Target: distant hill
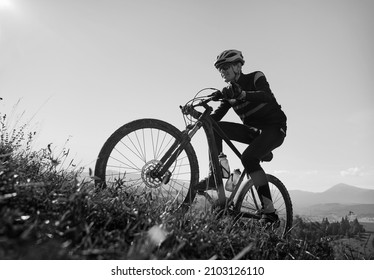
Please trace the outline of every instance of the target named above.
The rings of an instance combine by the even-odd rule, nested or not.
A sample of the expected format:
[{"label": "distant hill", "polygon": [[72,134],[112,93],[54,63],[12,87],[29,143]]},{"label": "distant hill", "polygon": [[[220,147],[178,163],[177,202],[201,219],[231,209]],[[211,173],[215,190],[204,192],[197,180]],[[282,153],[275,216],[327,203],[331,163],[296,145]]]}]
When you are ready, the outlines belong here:
[{"label": "distant hill", "polygon": [[296,190],[290,190],[289,192],[295,205],[302,206],[310,206],[318,204],[334,203],[347,204],[374,204],[374,190],[360,188],[352,186],[345,184],[338,184],[323,192],[312,192]]},{"label": "distant hill", "polygon": [[298,215],[310,217],[316,219],[320,219],[324,217],[334,220],[338,220],[352,212],[360,220],[370,221],[374,222],[374,190],[360,188],[345,184],[338,184],[323,192],[311,192],[296,190],[291,190],[289,191],[294,207],[294,213]]}]

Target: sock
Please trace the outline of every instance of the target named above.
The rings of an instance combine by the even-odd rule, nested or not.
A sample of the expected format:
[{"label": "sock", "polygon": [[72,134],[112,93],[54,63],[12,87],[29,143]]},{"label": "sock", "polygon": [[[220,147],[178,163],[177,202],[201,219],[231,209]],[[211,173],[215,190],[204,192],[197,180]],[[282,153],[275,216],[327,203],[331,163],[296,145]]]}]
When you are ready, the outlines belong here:
[{"label": "sock", "polygon": [[262,205],[262,209],[264,213],[270,213],[275,212],[275,209],[272,200],[269,186],[265,172],[262,169],[249,174],[251,177],[258,193]]},{"label": "sock", "polygon": [[269,185],[267,184],[257,187],[256,187],[262,206],[263,212],[266,213],[271,213],[275,212],[275,209],[272,200],[270,192]]}]

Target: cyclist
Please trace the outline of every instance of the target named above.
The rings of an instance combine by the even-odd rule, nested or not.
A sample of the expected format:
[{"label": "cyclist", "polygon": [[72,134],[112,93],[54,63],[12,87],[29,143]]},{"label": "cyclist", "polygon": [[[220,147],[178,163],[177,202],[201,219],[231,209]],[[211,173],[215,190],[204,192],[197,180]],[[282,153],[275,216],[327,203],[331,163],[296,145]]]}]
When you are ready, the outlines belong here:
[{"label": "cyclist", "polygon": [[[242,53],[237,50],[231,49],[224,51],[218,55],[214,65],[217,69],[228,86],[222,89],[221,93],[223,98],[217,109],[213,112],[212,117],[216,121],[227,136],[232,140],[247,144],[251,144],[243,151],[241,159],[242,163],[252,179],[260,198],[262,206],[262,215],[259,223],[263,225],[276,223],[280,220],[275,212],[266,175],[260,164],[260,161],[269,161],[273,158],[272,151],[283,143],[286,133],[287,126],[286,123],[287,119],[271,90],[263,72],[257,71],[247,74],[242,74],[242,67],[245,62]],[[243,124],[220,121],[231,107],[241,119]],[[214,179],[211,171],[209,176],[198,183],[197,189],[215,189]],[[215,134],[216,145],[219,153],[222,152],[222,140],[218,134]]]}]

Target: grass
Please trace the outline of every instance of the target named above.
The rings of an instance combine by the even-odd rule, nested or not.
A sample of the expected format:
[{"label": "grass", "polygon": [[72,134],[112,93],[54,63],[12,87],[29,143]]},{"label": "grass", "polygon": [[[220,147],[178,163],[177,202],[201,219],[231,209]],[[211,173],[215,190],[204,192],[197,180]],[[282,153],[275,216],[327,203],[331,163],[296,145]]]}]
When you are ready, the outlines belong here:
[{"label": "grass", "polygon": [[334,253],[337,258],[342,259],[354,260],[361,259],[369,259],[373,261],[374,257],[373,224],[368,222],[365,226],[365,232],[351,238],[345,237],[333,242],[332,242],[334,249]]},{"label": "grass", "polygon": [[290,234],[287,238],[281,238],[272,232],[263,229],[250,222],[235,221],[229,216],[222,217],[213,212],[204,212],[193,210],[182,217],[169,212],[163,201],[150,200],[147,193],[135,194],[128,193],[120,186],[103,189],[96,187],[91,179],[79,180],[82,171],[71,162],[63,169],[60,164],[66,161],[68,152],[64,150],[55,156],[50,147],[33,152],[30,145],[34,134],[25,132],[25,126],[9,132],[5,124],[5,116],[1,116],[0,171],[0,259],[161,259],[268,259],[272,260],[299,259],[334,259],[334,249],[329,241],[323,239],[311,242],[294,234]]}]

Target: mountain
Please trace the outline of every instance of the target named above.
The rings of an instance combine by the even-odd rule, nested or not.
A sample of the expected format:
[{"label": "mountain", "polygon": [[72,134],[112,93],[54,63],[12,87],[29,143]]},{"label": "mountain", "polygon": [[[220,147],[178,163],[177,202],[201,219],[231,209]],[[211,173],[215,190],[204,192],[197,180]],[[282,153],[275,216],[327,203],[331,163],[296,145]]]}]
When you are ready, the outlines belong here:
[{"label": "mountain", "polygon": [[309,206],[319,204],[333,203],[348,204],[374,204],[374,190],[360,188],[345,184],[338,184],[323,192],[312,192],[296,190],[290,190],[289,192],[294,204],[300,206]]},{"label": "mountain", "polygon": [[374,221],[374,190],[360,188],[345,184],[338,184],[323,192],[311,192],[296,190],[291,190],[289,191],[293,205],[295,215],[306,216],[309,218],[316,220],[320,220],[325,217],[329,218],[329,220],[338,220],[352,212],[359,220],[366,221]]}]

